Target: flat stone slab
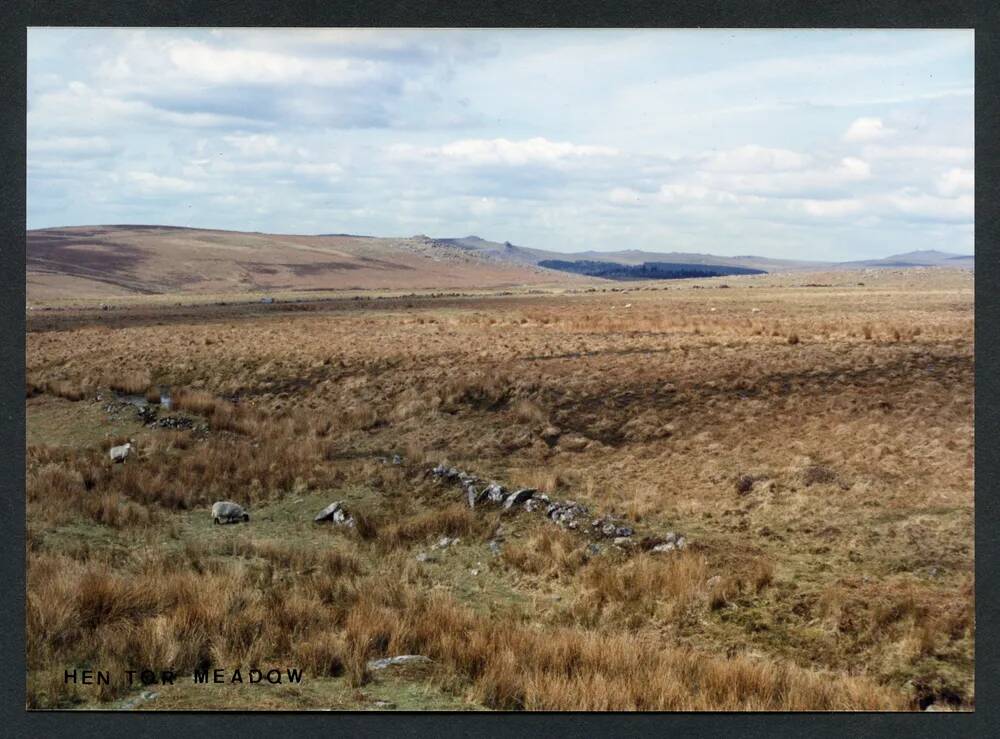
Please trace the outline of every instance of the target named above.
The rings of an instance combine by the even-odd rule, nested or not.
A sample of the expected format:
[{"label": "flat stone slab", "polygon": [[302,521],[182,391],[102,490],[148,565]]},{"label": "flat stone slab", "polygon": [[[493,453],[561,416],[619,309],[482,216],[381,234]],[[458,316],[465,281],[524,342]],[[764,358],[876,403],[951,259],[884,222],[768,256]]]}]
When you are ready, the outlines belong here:
[{"label": "flat stone slab", "polygon": [[511,493],[504,502],[504,508],[509,509],[515,505],[531,499],[537,491],[532,488],[524,488]]},{"label": "flat stone slab", "polygon": [[371,660],[367,664],[368,670],[380,670],[391,666],[418,663],[428,663],[432,661],[430,658],[423,655],[401,655],[397,656]]},{"label": "flat stone slab", "polygon": [[332,503],[326,507],[315,516],[314,521],[319,522],[330,520],[334,520],[335,515],[338,511],[342,511],[344,501],[337,501]]}]

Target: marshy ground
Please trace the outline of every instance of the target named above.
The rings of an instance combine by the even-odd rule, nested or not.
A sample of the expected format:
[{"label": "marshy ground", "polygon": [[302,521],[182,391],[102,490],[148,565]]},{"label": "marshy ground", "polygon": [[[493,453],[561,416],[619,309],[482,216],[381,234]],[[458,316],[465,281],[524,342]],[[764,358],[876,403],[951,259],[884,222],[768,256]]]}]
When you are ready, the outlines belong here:
[{"label": "marshy ground", "polygon": [[[927,269],[617,284],[532,294],[422,296],[225,306],[149,300],[111,311],[81,308],[29,313],[27,345],[28,702],[31,707],[386,709],[836,710],[974,708],[973,279],[968,271]],[[647,530],[683,532],[690,545],[682,551],[655,553],[593,540],[521,510],[469,509],[461,492],[425,474],[439,462],[581,502]],[[307,676],[298,686],[194,686],[190,672],[203,667],[300,666]],[[84,667],[113,670],[170,667],[187,676],[172,686],[65,686],[63,670]],[[160,385],[171,387],[173,428],[146,425],[115,393],[159,394]],[[213,527],[208,511],[215,500],[235,500],[251,512],[249,524]],[[354,528],[315,524],[312,517],[333,500],[342,500],[359,522]],[[400,654],[426,654],[431,662],[371,671],[369,659]],[[131,437],[137,454],[113,466],[106,450]],[[435,549],[445,535],[460,541]]]}]

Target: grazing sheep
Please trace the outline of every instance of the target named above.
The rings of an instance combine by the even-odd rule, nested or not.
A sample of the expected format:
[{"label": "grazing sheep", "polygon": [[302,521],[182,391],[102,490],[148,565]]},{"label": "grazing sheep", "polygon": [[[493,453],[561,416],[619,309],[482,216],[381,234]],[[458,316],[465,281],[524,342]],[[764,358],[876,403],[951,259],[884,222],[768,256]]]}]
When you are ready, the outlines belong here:
[{"label": "grazing sheep", "polygon": [[124,463],[126,459],[129,455],[132,447],[132,442],[130,441],[123,445],[110,447],[110,457],[113,463]]},{"label": "grazing sheep", "polygon": [[237,503],[229,501],[218,501],[213,504],[212,509],[212,519],[215,524],[245,522],[249,522],[250,518],[248,513]]}]

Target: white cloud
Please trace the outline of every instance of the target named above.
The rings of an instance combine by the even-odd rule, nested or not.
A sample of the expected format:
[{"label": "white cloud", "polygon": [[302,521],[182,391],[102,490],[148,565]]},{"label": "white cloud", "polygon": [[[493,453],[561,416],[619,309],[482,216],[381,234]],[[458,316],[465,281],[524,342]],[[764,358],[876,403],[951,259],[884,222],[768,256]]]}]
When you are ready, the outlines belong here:
[{"label": "white cloud", "polygon": [[938,181],[938,190],[941,194],[949,197],[974,190],[974,171],[970,169],[956,168],[952,168],[941,175]]},{"label": "white cloud", "polygon": [[[813,193],[841,190],[871,178],[871,169],[866,161],[852,157],[846,157],[834,162],[820,162],[800,154],[800,162],[811,161],[811,166],[795,169],[779,169],[742,172],[720,172],[708,169],[698,171],[693,174],[699,184],[714,189],[749,194],[781,196],[802,196]],[[787,164],[794,160],[787,155],[784,160]]]},{"label": "white cloud", "polygon": [[293,51],[279,51],[248,48],[228,48],[189,39],[173,39],[146,33],[133,36],[130,43],[114,58],[106,61],[99,68],[103,82],[133,90],[136,83],[157,73],[162,84],[177,85],[184,80],[202,86],[300,84],[329,87],[364,84],[380,75],[380,63],[370,60],[323,55],[298,55]]},{"label": "white cloud", "polygon": [[248,156],[260,156],[281,153],[286,150],[275,135],[254,134],[250,135],[242,134],[236,135],[224,136],[222,140],[237,150],[240,154]]},{"label": "white cloud", "polygon": [[885,199],[886,203],[900,213],[922,220],[935,220],[965,222],[974,220],[974,198],[970,195],[964,195],[954,198],[940,198],[909,188],[901,191],[888,195]]},{"label": "white cloud", "polygon": [[121,98],[105,94],[99,89],[80,82],[71,82],[66,88],[44,93],[29,99],[28,123],[29,129],[40,124],[47,128],[68,132],[108,130],[128,123],[155,128],[193,128],[255,125],[253,120],[239,116],[205,112],[182,112],[161,110],[146,102],[127,98]]},{"label": "white cloud", "polygon": [[57,137],[33,138],[29,143],[29,149],[32,154],[57,154],[78,157],[102,157],[118,152],[120,147],[102,136],[55,136]]},{"label": "white cloud", "polygon": [[616,205],[641,205],[644,201],[644,195],[634,189],[625,187],[615,187],[610,190],[607,195],[609,201]]},{"label": "white cloud", "polygon": [[869,164],[863,160],[853,157],[846,157],[841,160],[839,169],[837,170],[844,178],[852,180],[860,180],[867,179],[871,173],[871,169]]},{"label": "white cloud", "polygon": [[869,159],[892,161],[907,160],[941,163],[972,163],[974,156],[974,149],[970,147],[940,146],[923,145],[903,145],[894,147],[876,146],[865,147],[864,156]]},{"label": "white cloud", "polygon": [[491,214],[497,209],[497,199],[489,197],[472,198],[468,205],[470,211],[473,215],[482,216]]},{"label": "white cloud", "polygon": [[746,145],[732,150],[716,152],[710,155],[704,167],[711,171],[749,173],[764,171],[779,171],[803,169],[811,160],[808,155],[785,149],[768,148],[756,145]]},{"label": "white cloud", "polygon": [[416,147],[400,144],[389,147],[389,153],[392,158],[406,160],[441,160],[469,166],[501,165],[505,166],[544,165],[556,165],[567,161],[601,157],[613,157],[620,154],[619,149],[603,146],[579,145],[567,142],[552,142],[540,136],[526,140],[514,141],[505,138],[460,140],[437,147]]},{"label": "white cloud", "polygon": [[166,193],[177,193],[190,192],[197,189],[193,183],[187,180],[170,176],[161,176],[151,172],[139,171],[131,171],[127,173],[128,180],[142,192],[151,194]]},{"label": "white cloud", "polygon": [[659,192],[658,201],[666,203],[671,203],[689,201],[710,202],[718,204],[735,204],[740,199],[732,193],[694,184],[672,184],[662,186]]},{"label": "white cloud", "polygon": [[865,208],[865,204],[860,200],[856,199],[841,199],[837,200],[803,200],[799,203],[806,214],[826,218],[838,218],[859,213]]},{"label": "white cloud", "polygon": [[872,117],[862,117],[853,121],[844,134],[843,139],[848,142],[868,142],[886,139],[896,133],[895,130],[885,127],[881,119]]}]

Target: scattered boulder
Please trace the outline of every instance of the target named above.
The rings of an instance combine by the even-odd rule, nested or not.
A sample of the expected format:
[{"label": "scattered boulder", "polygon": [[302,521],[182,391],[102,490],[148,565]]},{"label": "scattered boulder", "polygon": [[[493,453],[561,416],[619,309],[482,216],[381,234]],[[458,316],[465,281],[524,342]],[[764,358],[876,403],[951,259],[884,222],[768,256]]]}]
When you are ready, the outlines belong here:
[{"label": "scattered boulder", "polygon": [[503,506],[505,509],[509,509],[516,505],[531,499],[538,490],[531,488],[524,488],[516,491],[508,496],[504,502]]},{"label": "scattered boulder", "polygon": [[621,526],[612,520],[604,518],[598,518],[593,520],[591,526],[598,534],[608,538],[627,538],[632,536],[634,532],[632,528],[625,526]]},{"label": "scattered boulder", "polygon": [[248,513],[237,503],[230,501],[218,501],[213,504],[211,511],[212,519],[215,524],[221,524],[245,522],[249,522],[250,518]]},{"label": "scattered boulder", "polygon": [[158,428],[182,430],[195,428],[195,422],[190,418],[174,416],[166,416],[157,418],[149,424]]},{"label": "scattered boulder", "polygon": [[524,504],[524,510],[527,512],[532,512],[540,509],[548,505],[550,501],[548,496],[543,494],[537,494],[528,499]]},{"label": "scattered boulder", "polygon": [[435,544],[433,548],[444,549],[452,545],[456,544],[460,542],[460,538],[457,537],[451,538],[444,536]]},{"label": "scattered boulder", "polygon": [[578,519],[587,515],[588,511],[586,507],[571,500],[550,503],[546,508],[546,516],[551,520],[565,527],[573,529],[577,528],[579,524]]},{"label": "scattered boulder", "polygon": [[484,500],[498,504],[503,502],[506,496],[506,491],[504,487],[495,482],[491,482],[482,492],[480,496],[480,500]]},{"label": "scattered boulder", "polygon": [[[318,522],[331,521],[340,523],[346,519],[346,515],[343,509],[343,505],[344,501],[337,501],[327,506],[314,517],[314,522]],[[339,517],[336,515],[339,513]]]},{"label": "scattered boulder", "polygon": [[136,410],[137,419],[145,425],[150,425],[155,422],[157,415],[157,410],[153,405],[146,405],[138,406]]},{"label": "scattered boulder", "polygon": [[425,552],[419,552],[415,557],[416,561],[422,563],[433,562],[437,561],[436,558],[430,555]]}]

